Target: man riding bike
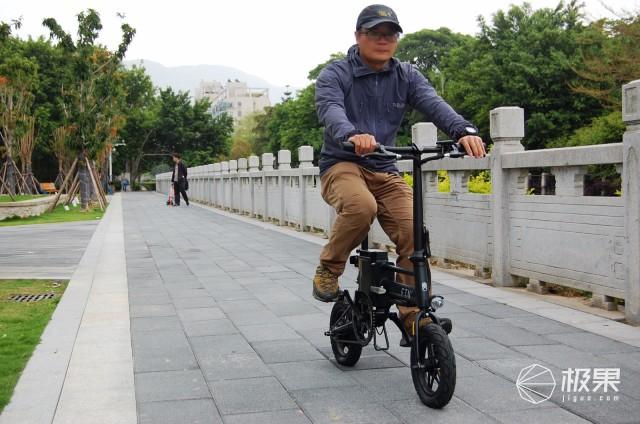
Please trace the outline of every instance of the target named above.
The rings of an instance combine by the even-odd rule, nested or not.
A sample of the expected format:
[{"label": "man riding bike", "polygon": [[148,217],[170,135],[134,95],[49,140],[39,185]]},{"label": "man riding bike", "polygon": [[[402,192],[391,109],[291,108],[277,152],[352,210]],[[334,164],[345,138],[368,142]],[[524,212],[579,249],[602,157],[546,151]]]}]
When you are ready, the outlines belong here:
[{"label": "man riding bike", "polygon": [[[394,160],[362,156],[374,151],[378,143],[392,146],[406,109],[410,106],[423,113],[427,119],[463,146],[469,156],[482,157],[487,153],[475,126],[454,111],[435,91],[426,79],[416,68],[393,57],[402,29],[393,10],[385,5],[371,5],[362,10],[357,19],[355,35],[356,44],[350,48],[346,58],[332,63],[321,72],[316,83],[316,104],[318,116],[325,129],[320,161],[321,189],[323,199],[336,210],[337,216],[328,242],[323,249],[313,282],[313,296],[320,301],[331,302],[336,300],[340,292],[338,279],[352,250],[365,238],[375,217],[396,247],[398,266],[411,268],[409,257],[413,250],[413,227],[412,190],[399,174]],[[400,318],[409,334],[414,334],[413,322],[418,308],[398,306]],[[355,145],[355,153],[344,150],[340,144],[349,140]],[[414,286],[413,277],[406,275],[398,275],[403,284]]]}]

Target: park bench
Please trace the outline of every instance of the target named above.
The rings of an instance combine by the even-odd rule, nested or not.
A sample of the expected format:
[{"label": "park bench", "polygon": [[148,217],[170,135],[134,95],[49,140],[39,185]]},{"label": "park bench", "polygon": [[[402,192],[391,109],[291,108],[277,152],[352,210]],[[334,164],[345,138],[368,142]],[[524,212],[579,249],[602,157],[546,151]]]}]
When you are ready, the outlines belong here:
[{"label": "park bench", "polygon": [[54,183],[50,182],[46,183],[40,183],[41,189],[45,192],[50,193],[48,194],[53,194],[57,193],[57,190]]}]

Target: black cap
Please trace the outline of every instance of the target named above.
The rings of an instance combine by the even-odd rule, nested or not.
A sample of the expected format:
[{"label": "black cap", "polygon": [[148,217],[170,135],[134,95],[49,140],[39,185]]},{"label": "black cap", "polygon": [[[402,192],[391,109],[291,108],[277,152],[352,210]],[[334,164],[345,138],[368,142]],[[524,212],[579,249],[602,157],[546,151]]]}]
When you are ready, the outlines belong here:
[{"label": "black cap", "polygon": [[396,26],[398,31],[403,32],[395,13],[390,7],[384,5],[376,4],[368,6],[362,10],[357,19],[356,30],[358,30],[362,28],[369,29],[382,23],[390,23]]}]

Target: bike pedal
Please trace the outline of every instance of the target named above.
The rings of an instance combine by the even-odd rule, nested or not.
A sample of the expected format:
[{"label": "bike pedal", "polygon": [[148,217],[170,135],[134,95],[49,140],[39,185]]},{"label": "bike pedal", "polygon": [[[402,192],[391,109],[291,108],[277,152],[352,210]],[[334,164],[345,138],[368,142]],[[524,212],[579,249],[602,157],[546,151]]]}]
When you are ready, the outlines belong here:
[{"label": "bike pedal", "polygon": [[411,345],[410,341],[407,341],[404,335],[403,335],[400,341],[400,344],[398,344],[402,347],[410,347]]},{"label": "bike pedal", "polygon": [[448,318],[440,318],[439,321],[441,326],[446,333],[446,334],[450,334],[452,330],[452,321]]}]

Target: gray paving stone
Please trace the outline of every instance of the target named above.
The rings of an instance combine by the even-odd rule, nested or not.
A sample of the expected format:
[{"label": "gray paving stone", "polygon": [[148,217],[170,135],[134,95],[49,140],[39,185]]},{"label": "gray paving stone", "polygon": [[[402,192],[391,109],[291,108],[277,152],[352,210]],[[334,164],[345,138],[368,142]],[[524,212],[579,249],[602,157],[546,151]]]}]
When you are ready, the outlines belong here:
[{"label": "gray paving stone", "polygon": [[144,332],[134,333],[132,341],[134,358],[134,371],[139,372],[178,370],[195,369],[198,367],[193,353],[182,330],[160,330],[158,331]]},{"label": "gray paving stone", "polygon": [[227,335],[236,334],[239,332],[229,319],[217,319],[215,320],[208,320],[188,322],[183,322],[184,329],[188,337],[195,337],[211,335]]},{"label": "gray paving stone", "polygon": [[172,302],[168,294],[164,293],[165,294],[157,294],[145,296],[130,296],[129,300],[130,306],[158,305],[171,304]]},{"label": "gray paving stone", "polygon": [[552,335],[547,338],[521,328],[512,326],[483,326],[475,327],[473,331],[478,334],[492,340],[505,346],[530,345],[557,344],[557,340],[552,340]]},{"label": "gray paving stone", "polygon": [[379,423],[388,424],[396,424],[402,422],[360,386],[335,387],[294,391],[292,395],[314,423],[375,424]]},{"label": "gray paving stone", "polygon": [[349,373],[349,375],[361,384],[367,392],[371,393],[374,398],[384,403],[391,401],[405,399],[414,399],[417,395],[413,386],[411,377],[410,368],[402,366],[402,368],[376,369],[372,370],[362,370]]},{"label": "gray paving stone", "polygon": [[304,315],[315,312],[315,308],[307,302],[303,301],[290,301],[286,302],[271,303],[268,305],[270,310],[274,312],[276,316],[280,317],[289,316],[295,316]]},{"label": "gray paving stone", "polygon": [[222,420],[212,399],[194,399],[190,400],[145,402],[139,403],[138,412],[138,424],[222,424]]},{"label": "gray paving stone", "polygon": [[239,329],[250,342],[266,341],[273,340],[282,340],[299,339],[302,337],[285,324],[261,324],[259,325],[254,325],[238,326]]},{"label": "gray paving stone", "polygon": [[244,353],[253,353],[254,351],[246,340],[241,335],[218,335],[214,336],[191,337],[191,344],[198,358],[205,358],[208,356],[217,356]]},{"label": "gray paving stone", "polygon": [[466,305],[465,308],[494,318],[503,318],[519,316],[527,317],[533,319],[535,315],[521,309],[516,308],[503,304],[494,302],[489,304],[474,304]]},{"label": "gray paving stone", "polygon": [[482,338],[463,338],[457,340],[452,344],[455,352],[470,360],[491,359],[499,358],[520,357],[524,356],[520,353],[490,340]]},{"label": "gray paving stone", "polygon": [[200,370],[187,370],[185,371],[167,371],[161,372],[139,373],[135,374],[136,401],[141,402],[210,398],[211,395]]},{"label": "gray paving stone", "polygon": [[558,333],[565,333],[578,331],[575,327],[555,321],[543,317],[537,316],[534,318],[527,316],[520,316],[518,317],[511,317],[500,319],[499,322],[505,322],[510,324],[541,335],[546,335]]},{"label": "gray paving stone", "polygon": [[188,309],[197,308],[216,307],[217,305],[215,301],[212,297],[206,296],[200,297],[182,297],[173,299],[173,303],[176,309]]},{"label": "gray paving stone", "polygon": [[167,330],[181,330],[181,324],[176,315],[171,316],[161,317],[153,317],[133,318],[131,321],[131,328],[132,332],[150,331]]},{"label": "gray paving stone", "polygon": [[209,308],[179,309],[177,312],[179,317],[182,322],[190,322],[210,320],[221,319],[227,318],[220,308],[214,307]]},{"label": "gray paving stone", "polygon": [[271,376],[272,372],[255,353],[246,353],[242,354],[219,355],[221,356],[208,355],[199,359],[199,365],[207,381],[212,381],[238,379]]},{"label": "gray paving stone", "polygon": [[301,339],[293,340],[257,341],[250,344],[260,356],[264,362],[268,364],[273,363],[282,363],[324,359],[317,349],[311,345],[308,341]]},{"label": "gray paving stone", "polygon": [[562,369],[581,367],[588,367],[586,368],[599,367],[602,365],[602,360],[587,352],[581,351],[565,345],[555,345],[514,346],[514,349],[531,357],[545,362]]},{"label": "gray paving stone", "polygon": [[167,289],[168,292],[173,299],[188,298],[201,298],[208,297],[209,293],[206,289],[199,287],[198,288],[184,287],[168,286]]},{"label": "gray paving stone", "polygon": [[131,318],[148,317],[156,317],[169,316],[176,315],[176,310],[172,304],[161,304],[157,305],[133,305],[130,307],[131,311]]},{"label": "gray paving stone", "polygon": [[640,352],[640,350],[636,347],[601,336],[592,333],[584,332],[577,332],[575,333],[566,333],[549,335],[548,338],[553,340],[573,347],[579,350],[596,354],[609,353]]},{"label": "gray paving stone", "polygon": [[278,381],[273,377],[266,377],[262,378],[252,378],[248,379],[219,381],[211,383],[212,391],[219,409],[222,415],[282,410],[288,410],[296,408],[296,404]]},{"label": "gray paving stone", "polygon": [[347,386],[355,384],[355,380],[350,375],[351,373],[344,372],[335,367],[332,363],[326,360],[319,360],[315,361],[310,361],[270,364],[269,366],[274,373],[286,388],[291,391],[294,390],[330,387]]},{"label": "gray paving stone", "polygon": [[303,411],[299,409],[287,410],[234,415],[227,415],[223,418],[226,424],[264,424],[268,423],[287,424],[311,424],[311,422],[305,415]]},{"label": "gray paving stone", "polygon": [[553,408],[534,409],[523,411],[515,411],[496,413],[490,415],[499,421],[499,422],[507,424],[513,423],[524,424],[538,424],[542,422],[549,423],[578,424],[587,424],[591,422],[584,419],[570,412],[558,407]]},{"label": "gray paving stone", "polygon": [[272,312],[266,309],[255,311],[248,309],[240,311],[227,312],[228,318],[237,326],[251,326],[263,323],[269,323],[280,322],[280,319]]},{"label": "gray paving stone", "polygon": [[464,293],[451,293],[446,296],[446,301],[451,302],[460,306],[475,305],[486,304],[495,305],[498,303],[493,300],[463,292]]},{"label": "gray paving stone", "polygon": [[537,405],[525,401],[519,397],[515,383],[506,380],[488,372],[483,377],[477,376],[472,377],[458,378],[456,383],[455,396],[462,400],[474,408],[484,413],[499,412],[505,412],[528,409],[548,408],[550,404],[544,403]]},{"label": "gray paving stone", "polygon": [[[454,396],[446,407],[440,410],[427,408],[414,393],[414,398],[385,403],[385,406],[397,416],[406,424],[466,424],[470,423],[487,424],[497,424],[496,420],[486,415]],[[510,424],[517,422],[513,420]]]}]

